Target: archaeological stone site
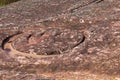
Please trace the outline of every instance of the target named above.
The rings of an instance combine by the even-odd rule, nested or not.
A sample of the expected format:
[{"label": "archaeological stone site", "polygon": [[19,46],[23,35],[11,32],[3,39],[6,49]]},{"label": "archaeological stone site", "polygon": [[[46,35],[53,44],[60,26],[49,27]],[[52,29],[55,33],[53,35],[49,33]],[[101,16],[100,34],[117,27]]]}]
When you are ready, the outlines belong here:
[{"label": "archaeological stone site", "polygon": [[15,1],[0,5],[0,80],[120,80],[120,0],[21,0]]}]

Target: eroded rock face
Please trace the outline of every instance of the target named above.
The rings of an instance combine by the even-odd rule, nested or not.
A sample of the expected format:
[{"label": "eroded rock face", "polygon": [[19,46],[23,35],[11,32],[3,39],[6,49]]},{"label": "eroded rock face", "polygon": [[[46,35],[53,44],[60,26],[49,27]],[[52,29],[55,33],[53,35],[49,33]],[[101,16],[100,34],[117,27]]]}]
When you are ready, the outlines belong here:
[{"label": "eroded rock face", "polygon": [[[0,8],[0,42],[1,46],[0,53],[0,70],[8,70],[15,71],[15,73],[19,71],[28,74],[32,73],[36,75],[32,75],[32,79],[37,79],[37,75],[46,72],[68,71],[81,70],[87,70],[99,73],[110,74],[120,74],[120,16],[120,6],[119,8],[120,1],[116,0],[83,0],[85,1],[79,0],[66,0],[62,1],[58,0],[30,0],[22,1],[16,3]],[[13,80],[17,79],[22,75],[12,78]],[[28,76],[29,79],[31,76]]]}]

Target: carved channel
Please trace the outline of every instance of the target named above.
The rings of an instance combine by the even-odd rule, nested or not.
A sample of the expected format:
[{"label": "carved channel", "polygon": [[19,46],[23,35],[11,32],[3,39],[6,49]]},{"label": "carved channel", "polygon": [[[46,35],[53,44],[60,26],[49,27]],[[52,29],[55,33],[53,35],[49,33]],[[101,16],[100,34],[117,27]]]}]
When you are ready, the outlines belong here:
[{"label": "carved channel", "polygon": [[47,56],[54,55],[58,55],[63,54],[70,49],[72,49],[77,46],[84,42],[85,38],[85,37],[82,33],[77,30],[68,29],[60,28],[46,28],[48,29],[38,30],[36,32],[36,30],[30,33],[18,33],[10,36],[3,40],[2,46],[3,50],[10,50],[16,53],[23,54],[27,56],[35,56],[39,55],[43,56],[43,55]]}]

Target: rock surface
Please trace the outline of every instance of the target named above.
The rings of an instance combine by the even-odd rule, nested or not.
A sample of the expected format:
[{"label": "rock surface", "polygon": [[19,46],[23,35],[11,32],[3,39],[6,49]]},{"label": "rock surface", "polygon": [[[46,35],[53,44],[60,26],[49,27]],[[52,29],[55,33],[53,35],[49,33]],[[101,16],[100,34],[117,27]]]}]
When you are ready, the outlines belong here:
[{"label": "rock surface", "polygon": [[0,49],[0,79],[5,80],[63,80],[119,80],[120,78],[120,20],[120,0],[22,0],[2,7],[0,7]]}]

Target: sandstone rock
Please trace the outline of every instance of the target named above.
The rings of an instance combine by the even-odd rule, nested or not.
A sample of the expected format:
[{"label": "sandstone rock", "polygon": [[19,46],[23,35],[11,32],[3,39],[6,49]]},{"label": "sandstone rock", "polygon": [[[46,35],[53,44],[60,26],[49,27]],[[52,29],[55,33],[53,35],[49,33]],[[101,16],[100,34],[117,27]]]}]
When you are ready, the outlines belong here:
[{"label": "sandstone rock", "polygon": [[[61,79],[82,80],[101,80],[101,78],[104,80],[115,80],[119,79],[120,71],[120,17],[119,8],[120,0],[27,0],[23,0],[4,6],[0,8],[0,43],[1,47],[0,52],[0,68],[3,72],[7,71],[4,79],[10,79],[14,80],[19,79],[19,77],[23,76],[22,74],[15,76],[16,73],[21,72],[27,74],[33,74],[22,79],[25,80],[30,79],[34,80],[39,79],[38,75],[42,74],[46,75],[48,74],[52,74],[52,77],[57,79],[57,76],[62,75],[63,73],[67,76],[70,76],[72,74],[67,75],[66,71],[75,73],[76,70],[78,74],[73,75],[73,78],[65,77],[60,77]],[[29,55],[29,49],[34,49],[37,54]],[[8,73],[12,73],[12,70],[15,77],[9,77]],[[30,40],[31,37],[34,37],[34,40]],[[90,71],[90,73],[86,74],[86,71]],[[84,77],[79,74],[85,74]],[[58,72],[61,72],[61,74],[57,75]],[[55,73],[56,77],[53,76]]]}]

